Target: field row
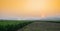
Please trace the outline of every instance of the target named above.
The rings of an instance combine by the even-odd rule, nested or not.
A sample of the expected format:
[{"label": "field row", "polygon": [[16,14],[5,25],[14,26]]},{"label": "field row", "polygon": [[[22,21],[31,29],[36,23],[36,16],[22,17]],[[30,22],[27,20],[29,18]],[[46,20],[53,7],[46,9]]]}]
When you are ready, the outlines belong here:
[{"label": "field row", "polygon": [[27,21],[0,21],[0,31],[15,31],[22,28],[27,25],[33,22]]}]

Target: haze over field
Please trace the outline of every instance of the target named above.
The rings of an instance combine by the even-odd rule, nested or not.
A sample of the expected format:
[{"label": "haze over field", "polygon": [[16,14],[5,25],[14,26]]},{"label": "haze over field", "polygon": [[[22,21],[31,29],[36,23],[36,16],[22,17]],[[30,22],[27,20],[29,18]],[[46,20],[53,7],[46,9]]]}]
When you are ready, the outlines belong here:
[{"label": "haze over field", "polygon": [[38,19],[36,20],[40,19],[49,18],[49,19],[52,18],[56,19],[54,18],[59,18],[60,20],[60,0],[0,0],[0,19],[19,19],[17,20],[24,19],[29,19],[30,20],[31,19],[33,20]]}]

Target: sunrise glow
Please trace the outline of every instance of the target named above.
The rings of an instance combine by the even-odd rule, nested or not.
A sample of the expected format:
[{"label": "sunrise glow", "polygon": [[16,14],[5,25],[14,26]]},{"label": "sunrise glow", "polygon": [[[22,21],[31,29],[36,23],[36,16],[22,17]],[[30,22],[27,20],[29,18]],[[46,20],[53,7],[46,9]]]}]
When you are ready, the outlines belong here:
[{"label": "sunrise glow", "polygon": [[60,15],[60,0],[0,0],[0,18],[3,18],[8,17],[6,18],[15,17],[38,17],[43,18],[49,16],[51,16]]}]

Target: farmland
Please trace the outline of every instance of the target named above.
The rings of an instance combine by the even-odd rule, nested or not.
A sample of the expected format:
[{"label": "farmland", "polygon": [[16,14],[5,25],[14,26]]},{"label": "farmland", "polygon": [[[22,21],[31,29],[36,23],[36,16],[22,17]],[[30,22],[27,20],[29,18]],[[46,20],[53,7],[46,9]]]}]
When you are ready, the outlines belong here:
[{"label": "farmland", "polygon": [[27,21],[20,21],[14,20],[16,21],[10,20],[11,21],[7,20],[0,20],[0,31],[15,31],[22,28],[27,25],[31,23],[33,22]]},{"label": "farmland", "polygon": [[[38,26],[36,27],[41,26],[39,25],[40,23],[44,23],[45,22],[47,24],[47,23],[57,23],[57,24],[59,23],[60,24],[60,20],[56,20],[56,21],[47,21],[47,20],[0,20],[0,31],[17,31],[18,30],[20,31],[20,29],[24,28],[26,25],[33,23],[36,24],[36,23],[33,22],[39,22],[37,23],[38,24]],[[32,26],[33,29],[34,26],[33,25],[29,25],[28,28],[25,28],[24,31],[25,31],[25,29],[28,29],[29,28],[29,26]],[[36,25],[35,25],[36,26]],[[31,27],[30,28],[31,28]],[[35,30],[36,30],[36,29]]]},{"label": "farmland", "polygon": [[30,24],[26,26],[22,29],[17,30],[19,31],[60,31],[60,23],[52,22],[40,22],[42,21],[38,22],[37,21],[35,22]]}]

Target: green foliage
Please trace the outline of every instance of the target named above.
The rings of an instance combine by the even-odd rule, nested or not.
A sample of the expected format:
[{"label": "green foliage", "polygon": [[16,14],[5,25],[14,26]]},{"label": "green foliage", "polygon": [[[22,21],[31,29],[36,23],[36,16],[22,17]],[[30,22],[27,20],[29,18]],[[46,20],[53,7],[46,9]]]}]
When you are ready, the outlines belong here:
[{"label": "green foliage", "polygon": [[27,21],[0,21],[0,31],[15,31],[22,28],[27,25],[33,22]]}]

